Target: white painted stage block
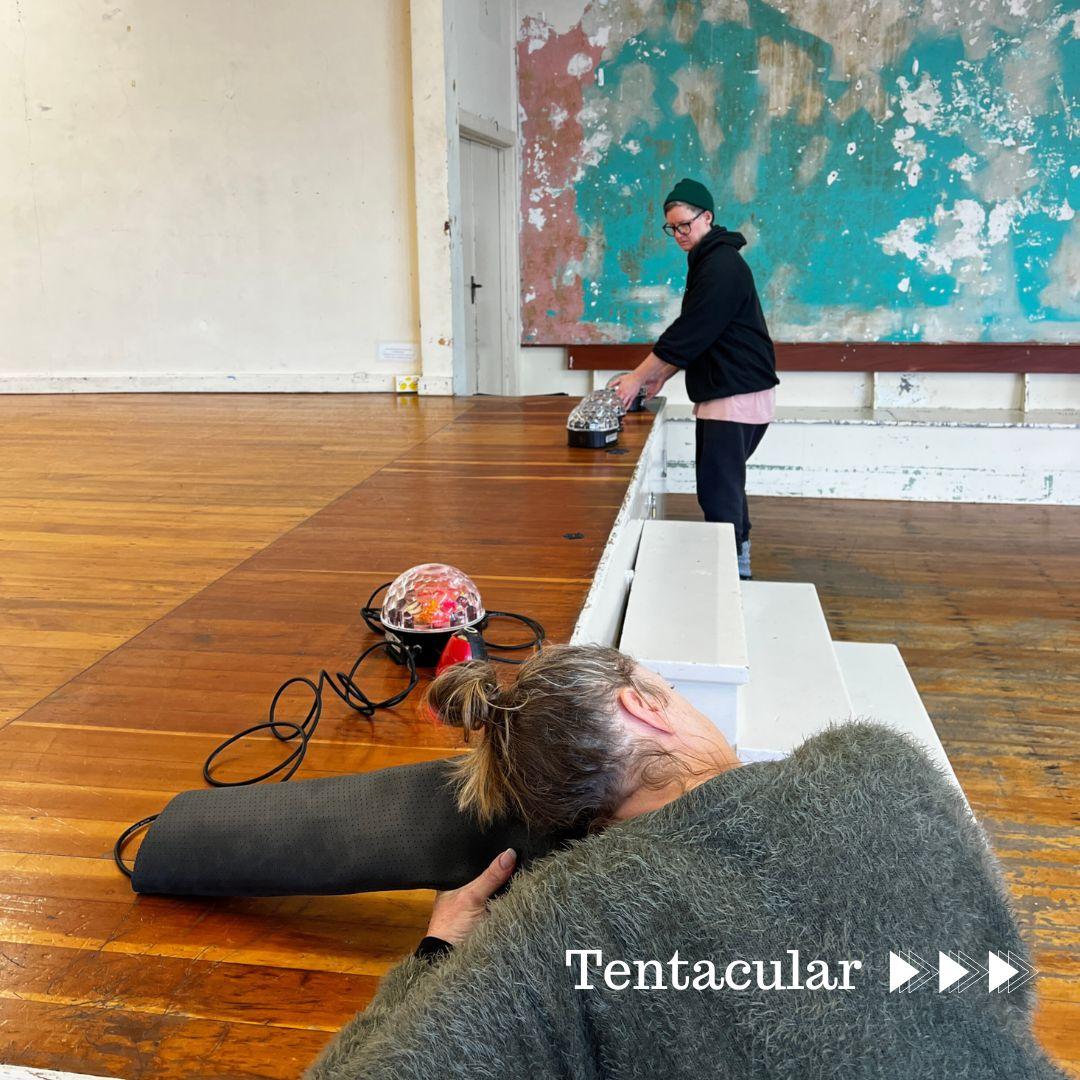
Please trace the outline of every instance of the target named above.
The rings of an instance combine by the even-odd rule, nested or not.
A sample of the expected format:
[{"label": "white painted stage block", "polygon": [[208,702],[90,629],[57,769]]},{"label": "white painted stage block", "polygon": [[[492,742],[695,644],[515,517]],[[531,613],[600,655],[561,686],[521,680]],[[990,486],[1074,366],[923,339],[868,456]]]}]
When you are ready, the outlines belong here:
[{"label": "white painted stage block", "polygon": [[[747,490],[753,495],[1060,505],[1080,505],[1080,417],[1077,413],[1019,412],[1006,410],[782,408],[747,468]],[[664,413],[666,436],[666,490],[670,493],[694,493],[694,423],[688,406],[668,405]]]},{"label": "white painted stage block", "polygon": [[643,525],[619,648],[672,683],[693,705],[713,720],[729,740],[734,741],[738,687],[748,679],[747,651],[733,530],[730,524],[649,520]]},{"label": "white painted stage block", "polygon": [[[647,519],[654,516],[663,481],[664,424],[659,417],[654,421],[598,563],[590,588],[580,611],[569,644],[600,644],[611,647],[617,646],[643,523]],[[657,408],[663,409],[662,399]]]},{"label": "white painted stage block", "polygon": [[815,587],[809,583],[741,582],[742,602],[751,681],[740,688],[735,747],[743,762],[778,759],[785,756],[807,738],[834,723],[850,720],[853,710]]},{"label": "white painted stage block", "polygon": [[913,737],[926,748],[932,759],[942,767],[959,787],[954,771],[897,647],[892,644],[834,642],[834,647],[851,701],[854,717],[888,725]]}]

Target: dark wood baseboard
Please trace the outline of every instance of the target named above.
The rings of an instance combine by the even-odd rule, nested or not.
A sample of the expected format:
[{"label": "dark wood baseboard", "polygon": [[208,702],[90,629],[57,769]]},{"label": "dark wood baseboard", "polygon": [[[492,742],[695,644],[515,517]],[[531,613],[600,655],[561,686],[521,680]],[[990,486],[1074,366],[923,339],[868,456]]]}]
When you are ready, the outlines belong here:
[{"label": "dark wood baseboard", "polygon": [[[1080,344],[1031,342],[1001,343],[940,343],[815,342],[811,343],[776,343],[777,369],[783,371],[917,372],[1018,373],[1080,373]],[[568,351],[568,367],[578,370],[627,370],[637,365],[650,351],[652,343],[602,345],[565,345]]]}]

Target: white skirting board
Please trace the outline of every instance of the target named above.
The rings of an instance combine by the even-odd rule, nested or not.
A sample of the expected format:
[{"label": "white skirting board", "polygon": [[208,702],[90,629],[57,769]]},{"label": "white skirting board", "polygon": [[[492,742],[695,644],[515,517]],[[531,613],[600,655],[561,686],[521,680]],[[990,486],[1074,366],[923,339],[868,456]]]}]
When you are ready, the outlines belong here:
[{"label": "white skirting board", "polygon": [[[395,375],[379,372],[336,372],[296,371],[292,372],[263,372],[164,374],[140,375],[118,373],[114,374],[51,376],[9,374],[0,376],[0,394],[209,393],[395,393]],[[452,378],[448,376],[420,376],[419,391],[422,395],[452,395]],[[401,374],[416,374],[404,370]]]},{"label": "white skirting board", "polygon": [[[1080,505],[1080,413],[1015,414],[1005,411],[955,412],[948,410],[901,411],[897,410],[791,410],[780,411],[748,466],[747,489],[752,495],[1058,505]],[[694,425],[688,406],[669,406],[666,412],[666,492],[694,493]]]}]

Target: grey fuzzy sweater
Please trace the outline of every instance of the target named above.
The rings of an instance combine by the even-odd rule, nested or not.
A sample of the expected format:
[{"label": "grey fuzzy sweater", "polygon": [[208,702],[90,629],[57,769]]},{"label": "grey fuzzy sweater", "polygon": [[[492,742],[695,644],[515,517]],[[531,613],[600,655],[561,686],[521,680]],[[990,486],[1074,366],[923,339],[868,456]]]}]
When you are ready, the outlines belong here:
[{"label": "grey fuzzy sweater", "polygon": [[[988,994],[985,976],[961,992],[938,993],[936,979],[910,993],[889,992],[889,952],[910,949],[934,966],[938,952],[958,949],[985,965],[988,950],[1025,956],[996,864],[958,792],[913,744],[879,725],[851,724],[813,737],[786,760],[750,765],[719,776],[664,807],[577,843],[522,873],[463,945],[437,964],[409,957],[387,974],[370,1006],[339,1033],[307,1075],[313,1080],[472,1078],[601,1078],[923,1078],[1060,1078],[1030,1035],[1032,990]],[[590,968],[591,990],[575,989],[580,968],[566,966],[567,949],[601,949],[604,962],[646,960],[713,961],[720,977],[731,960],[784,960],[783,978],[790,983],[790,950],[799,950],[804,969],[810,959],[826,959],[839,982],[839,959],[863,961],[847,989],[688,988],[636,989],[636,968],[627,989],[609,989],[599,968]]]}]

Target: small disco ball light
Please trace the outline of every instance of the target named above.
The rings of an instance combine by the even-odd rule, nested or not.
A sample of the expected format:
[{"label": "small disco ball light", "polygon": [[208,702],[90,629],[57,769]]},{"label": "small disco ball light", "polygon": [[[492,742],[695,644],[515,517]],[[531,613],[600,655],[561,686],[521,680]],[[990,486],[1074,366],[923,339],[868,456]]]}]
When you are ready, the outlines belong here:
[{"label": "small disco ball light", "polygon": [[606,387],[592,391],[587,397],[589,399],[610,402],[614,407],[620,417],[625,414],[627,410],[617,392],[613,389],[610,384]]},{"label": "small disco ball light", "polygon": [[415,650],[416,664],[421,667],[435,666],[451,636],[463,628],[481,625],[487,617],[477,587],[469,577],[455,567],[444,564],[430,563],[415,566],[401,574],[389,586],[381,609],[380,620],[391,642]]},{"label": "small disco ball light", "polygon": [[621,404],[613,391],[601,390],[588,395],[572,410],[567,420],[568,444],[573,447],[600,448],[610,447],[616,443],[621,425]]}]

